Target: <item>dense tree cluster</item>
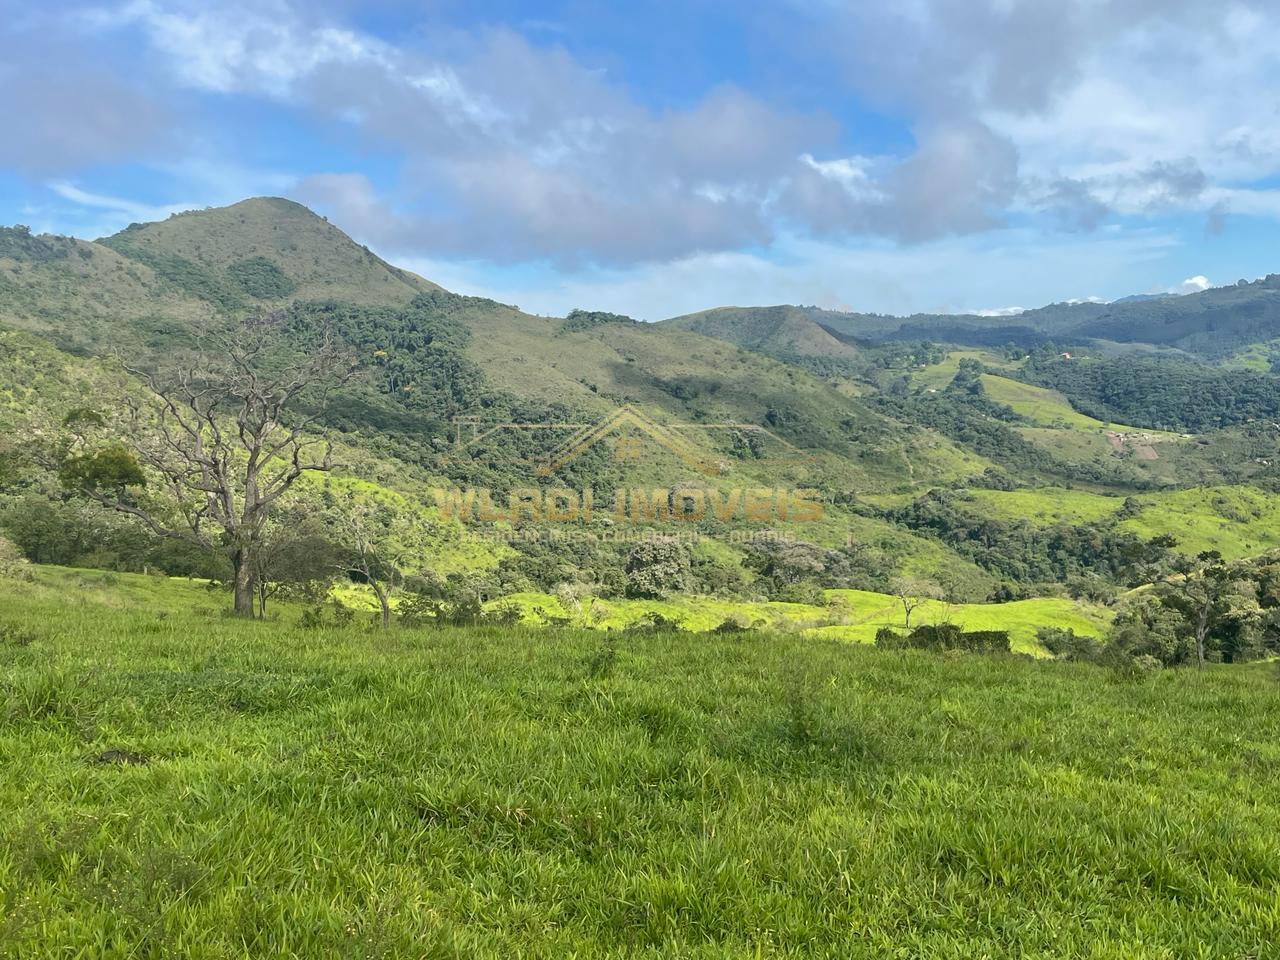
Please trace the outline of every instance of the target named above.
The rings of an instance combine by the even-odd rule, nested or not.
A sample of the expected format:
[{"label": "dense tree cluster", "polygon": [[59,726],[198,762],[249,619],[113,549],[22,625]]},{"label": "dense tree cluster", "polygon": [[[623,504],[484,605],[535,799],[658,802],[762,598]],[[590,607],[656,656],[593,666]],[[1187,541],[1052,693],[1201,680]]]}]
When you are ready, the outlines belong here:
[{"label": "dense tree cluster", "polygon": [[1188,361],[1126,357],[1112,360],[1066,360],[1037,356],[1024,367],[1021,375],[1027,382],[1057,390],[1069,399],[1077,411],[1101,420],[1154,429],[1198,433],[1257,420],[1280,421],[1280,377],[1250,371],[1222,369]]}]

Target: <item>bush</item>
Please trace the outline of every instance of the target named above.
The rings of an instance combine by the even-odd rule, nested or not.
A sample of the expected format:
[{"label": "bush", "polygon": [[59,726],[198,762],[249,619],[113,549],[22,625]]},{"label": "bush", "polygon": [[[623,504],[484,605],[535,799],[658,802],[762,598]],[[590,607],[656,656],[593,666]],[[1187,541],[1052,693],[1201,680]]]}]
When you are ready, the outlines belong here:
[{"label": "bush", "polygon": [[725,619],[710,632],[721,635],[742,633],[761,628],[766,625],[766,621],[762,619],[756,619],[748,623],[742,618],[734,616]]},{"label": "bush", "polygon": [[486,624],[491,624],[501,626],[516,626],[522,623],[522,613],[520,607],[514,603],[502,603],[487,611],[482,611],[480,618]]},{"label": "bush", "polygon": [[906,636],[891,628],[887,627],[881,627],[877,632],[875,638],[875,645],[880,648],[887,649],[905,649],[908,645]]},{"label": "bush", "polygon": [[996,630],[963,632],[959,634],[960,648],[971,652],[986,653],[1011,653],[1011,645],[1008,631]]},{"label": "bush", "polygon": [[1062,660],[1082,662],[1097,662],[1103,653],[1103,644],[1094,637],[1076,635],[1072,628],[1042,627],[1036,631],[1036,639],[1049,653]]},{"label": "bush", "polygon": [[684,622],[682,618],[671,618],[657,611],[647,611],[637,620],[626,626],[626,632],[633,633],[672,632],[681,630]]},{"label": "bush", "polygon": [[12,542],[3,536],[0,536],[0,578],[14,580],[31,580],[33,576],[29,562]]},{"label": "bush", "polygon": [[411,593],[404,597],[398,605],[396,609],[400,622],[404,627],[415,628],[435,623],[440,615],[443,603],[439,598],[420,593]]},{"label": "bush", "polygon": [[307,607],[301,614],[297,622],[298,627],[305,629],[317,629],[322,628],[325,624],[323,610],[319,607]]},{"label": "bush", "polygon": [[332,602],[333,608],[333,618],[336,626],[348,626],[353,620],[355,615],[354,611],[343,604],[335,598]]},{"label": "bush", "polygon": [[958,625],[949,623],[918,626],[905,636],[886,626],[878,630],[875,641],[876,646],[885,649],[912,649],[942,651],[957,650],[979,653],[1009,653],[1011,648],[1008,632],[995,630],[964,632]]}]

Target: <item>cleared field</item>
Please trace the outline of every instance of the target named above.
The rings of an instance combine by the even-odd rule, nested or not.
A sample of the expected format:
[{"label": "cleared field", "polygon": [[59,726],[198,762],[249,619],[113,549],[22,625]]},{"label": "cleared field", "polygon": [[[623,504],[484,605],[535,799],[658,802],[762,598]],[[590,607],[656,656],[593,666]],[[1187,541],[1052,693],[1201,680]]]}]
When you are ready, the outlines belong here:
[{"label": "cleared field", "polygon": [[[523,624],[539,626],[558,621],[605,630],[622,630],[651,621],[655,615],[682,630],[702,633],[728,623],[786,632],[801,630],[807,635],[864,643],[873,642],[877,629],[886,626],[902,628],[904,619],[898,598],[890,595],[858,590],[826,590],[826,605],[777,602],[741,602],[702,597],[688,597],[657,600],[595,600],[575,610],[566,609],[559,599],[546,593],[523,593],[491,602],[490,609],[508,606],[519,612]],[[913,613],[912,625],[950,621],[970,630],[1009,630],[1013,650],[1037,656],[1045,655],[1035,638],[1036,630],[1044,626],[1071,627],[1078,633],[1097,636],[1104,634],[1113,614],[1104,607],[1060,598],[1040,598],[1000,604],[950,604],[928,601]]]},{"label": "cleared field", "polygon": [[[990,374],[983,374],[982,381],[984,390],[991,399],[1008,406],[1022,416],[1041,426],[1067,430],[1106,431],[1131,431],[1135,428],[1100,421],[1077,412],[1063,395],[1055,391]],[[1154,436],[1166,437],[1173,436],[1148,430]]]},{"label": "cleared field", "polygon": [[[1113,613],[1103,607],[1057,598],[1038,598],[999,604],[948,604],[930,600],[912,613],[911,625],[952,622],[967,630],[1008,630],[1014,651],[1044,657],[1044,652],[1036,640],[1037,628],[1048,626],[1074,629],[1077,634],[1099,637],[1106,634]],[[877,631],[883,627],[904,629],[903,608],[895,597],[860,591],[832,590],[827,593],[835,602],[847,604],[852,613],[847,623],[816,626],[805,631],[808,636],[867,643],[873,642]]]},{"label": "cleared field", "polygon": [[960,361],[968,359],[976,360],[991,368],[1002,368],[1011,367],[1015,363],[996,354],[981,350],[953,350],[940,362],[915,371],[911,375],[913,385],[920,388],[940,390],[946,387],[958,373]]},{"label": "cleared field", "polygon": [[[136,578],[42,577],[35,584],[0,584],[0,955],[17,958],[508,957],[1079,957],[1107,960],[1270,956],[1280,932],[1280,689],[1269,665],[1169,671],[1122,682],[1096,666],[888,651],[808,636],[750,633],[724,637],[517,629],[311,629],[226,619],[199,587]],[[851,594],[855,611],[879,601]]]},{"label": "cleared field", "polygon": [[1025,520],[1039,526],[1076,522],[1085,523],[1101,521],[1113,514],[1123,506],[1124,497],[1105,496],[1082,491],[1058,488],[1005,491],[989,490],[971,490],[967,496],[978,504],[983,514],[1006,521]]},{"label": "cleared field", "polygon": [[1138,515],[1121,523],[1120,527],[1146,538],[1162,535],[1175,536],[1180,551],[1192,554],[1215,549],[1228,559],[1236,559],[1261,553],[1280,545],[1280,497],[1249,486],[1215,486],[1142,496],[1136,498],[1145,505]]}]

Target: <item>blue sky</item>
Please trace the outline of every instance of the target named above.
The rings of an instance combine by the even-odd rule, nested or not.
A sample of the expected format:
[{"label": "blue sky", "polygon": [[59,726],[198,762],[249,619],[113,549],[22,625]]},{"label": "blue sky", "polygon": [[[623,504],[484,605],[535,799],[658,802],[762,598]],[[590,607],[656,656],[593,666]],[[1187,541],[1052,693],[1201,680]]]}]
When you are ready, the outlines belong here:
[{"label": "blue sky", "polygon": [[484,294],[542,314],[604,308],[651,320],[716,305],[789,302],[870,311],[999,311],[1063,300],[1193,288],[1280,272],[1280,11],[1276,3],[1185,0],[907,0],[892,4],[814,0],[759,2],[548,3],[360,0],[108,0],[51,4],[0,0],[0,122],[0,221],[93,238],[138,221],[263,194],[288,196],[307,204],[389,259],[460,292]]}]

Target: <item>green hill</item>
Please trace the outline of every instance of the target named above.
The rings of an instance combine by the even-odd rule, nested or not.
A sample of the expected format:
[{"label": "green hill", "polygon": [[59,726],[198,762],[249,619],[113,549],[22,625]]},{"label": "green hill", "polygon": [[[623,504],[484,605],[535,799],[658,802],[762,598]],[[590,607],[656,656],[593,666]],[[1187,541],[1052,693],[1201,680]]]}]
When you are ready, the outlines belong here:
[{"label": "green hill", "polygon": [[[108,355],[124,354],[132,364],[163,364],[192,345],[206,329],[230,329],[247,317],[273,313],[281,365],[300,362],[321,328],[337,335],[359,358],[357,376],[335,396],[320,425],[337,444],[336,479],[420,501],[432,516],[432,487],[467,484],[506,493],[532,485],[673,490],[704,487],[723,497],[733,490],[815,489],[824,504],[821,519],[772,529],[739,517],[725,524],[657,519],[650,529],[660,535],[699,534],[689,592],[703,611],[720,611],[718,604],[819,601],[822,589],[883,590],[897,573],[923,576],[943,584],[957,603],[979,603],[1019,579],[1025,589],[1043,591],[1042,571],[1090,571],[1090,556],[1050,556],[1056,528],[1079,525],[1101,545],[1165,533],[1156,491],[1254,483],[1240,495],[1267,505],[1280,441],[1262,425],[1241,422],[1191,438],[1093,418],[1072,406],[1074,393],[1028,382],[1044,363],[1002,346],[962,350],[933,341],[893,339],[928,332],[926,318],[866,317],[798,307],[724,308],[648,325],[618,315],[577,311],[565,318],[538,317],[487,299],[455,295],[381,260],[306,208],[284,199],[262,198],[131,227],[96,243],[0,230],[0,413],[7,436],[0,445],[0,524],[28,553],[56,563],[96,563],[130,570],[173,561],[120,519],[92,515],[67,499],[48,463],[62,419],[86,403],[116,403],[130,382]],[[432,540],[437,568],[463,577],[485,597],[545,595],[566,582],[617,594],[626,575],[627,543],[603,543],[608,524],[597,521],[593,545],[515,544],[487,567],[470,561],[483,547],[472,527]],[[535,461],[557,438],[601,422],[628,408],[697,449],[712,473],[644,434],[608,437],[551,478],[535,474]],[[1101,317],[1106,311],[1091,305],[1057,305],[1029,316],[1041,332]],[[965,515],[936,518],[906,508],[933,493]],[[1138,495],[1144,512],[1121,519],[1107,506]],[[751,537],[780,533],[799,545],[771,552]],[[1241,538],[1233,556],[1271,545],[1265,535]],[[994,338],[1010,318],[977,318],[975,327]],[[1045,533],[1029,540],[1013,531],[1023,519]],[[976,549],[972,523],[987,523],[984,549]],[[1255,389],[1249,410],[1264,408],[1271,393]],[[1144,310],[1161,309],[1162,301],[1137,301]],[[59,540],[58,525],[81,532]]]},{"label": "green hill", "polygon": [[722,308],[663,321],[666,325],[734,343],[747,349],[774,356],[816,357],[854,360],[861,352],[845,340],[840,339],[824,328],[802,308],[790,306],[776,306],[759,308]]}]

